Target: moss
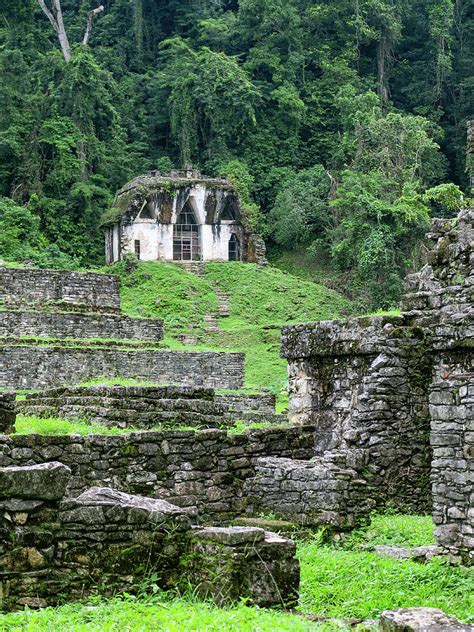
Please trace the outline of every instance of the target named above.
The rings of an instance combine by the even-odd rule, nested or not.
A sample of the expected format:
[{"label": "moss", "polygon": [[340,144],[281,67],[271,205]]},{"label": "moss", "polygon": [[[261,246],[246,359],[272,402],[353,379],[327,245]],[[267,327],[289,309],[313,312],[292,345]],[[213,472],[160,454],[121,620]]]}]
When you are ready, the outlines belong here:
[{"label": "moss", "polygon": [[139,452],[137,446],[132,445],[128,444],[130,445],[125,445],[120,448],[120,454],[125,457],[133,457],[138,456]]}]

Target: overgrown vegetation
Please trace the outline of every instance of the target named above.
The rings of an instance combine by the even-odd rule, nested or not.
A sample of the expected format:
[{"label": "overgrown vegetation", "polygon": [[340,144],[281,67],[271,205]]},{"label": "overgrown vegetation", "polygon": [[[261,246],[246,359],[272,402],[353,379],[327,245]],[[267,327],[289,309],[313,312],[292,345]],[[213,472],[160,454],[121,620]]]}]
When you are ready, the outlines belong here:
[{"label": "overgrown vegetation", "polygon": [[[268,387],[278,394],[286,389],[287,374],[286,362],[279,357],[280,329],[283,324],[337,318],[350,314],[353,308],[350,302],[338,293],[310,281],[305,281],[270,266],[262,268],[255,265],[232,262],[226,264],[209,262],[205,266],[205,276],[200,278],[175,265],[155,262],[140,262],[133,272],[127,272],[125,263],[121,262],[109,268],[122,277],[121,301],[123,311],[131,316],[164,318],[166,336],[165,343],[172,348],[183,348],[176,338],[176,333],[199,333],[199,344],[192,348],[206,350],[238,351],[246,353],[246,386],[254,388]],[[204,315],[215,313],[217,308],[216,288],[220,288],[229,298],[230,316],[219,320],[220,331],[216,333],[205,331]]]},{"label": "overgrown vegetation", "polygon": [[465,122],[472,114],[473,15],[469,2],[446,0],[375,0],[316,2],[312,0],[197,0],[192,3],[110,0],[95,18],[87,45],[80,45],[92,1],[60,0],[69,43],[67,52],[36,0],[5,0],[1,5],[0,50],[0,212],[0,258],[44,266],[71,267],[101,265],[103,248],[99,217],[111,207],[114,191],[131,177],[155,167],[164,170],[191,162],[211,175],[225,173],[237,183],[254,224],[265,233],[270,245],[307,250],[316,269],[323,258],[334,275],[345,274],[345,289],[368,309],[393,307],[400,293],[400,278],[417,260],[420,240],[430,214],[455,214],[469,185],[465,167]]},{"label": "overgrown vegetation", "polygon": [[[109,435],[121,435],[133,432],[139,432],[144,429],[131,426],[124,428],[116,426],[108,426],[90,422],[86,419],[71,420],[53,417],[47,418],[42,418],[18,415],[15,426],[16,434],[65,435],[81,435],[81,436],[102,434]],[[230,434],[240,434],[249,429],[256,429],[271,426],[274,428],[278,426],[265,422],[251,423],[237,420],[233,426],[229,427],[228,426],[222,427]],[[175,425],[171,428],[168,426],[158,424],[148,429],[151,431],[198,431],[202,429],[198,424],[192,424],[192,418],[189,418],[189,425]]]},{"label": "overgrown vegetation", "polygon": [[443,561],[434,560],[426,564],[380,558],[366,549],[377,544],[397,544],[403,546],[426,545],[432,542],[432,523],[429,516],[373,516],[372,524],[338,545],[323,545],[319,532],[298,542],[298,554],[302,567],[301,597],[298,615],[250,607],[242,603],[233,607],[219,609],[211,604],[198,601],[190,594],[179,597],[157,591],[152,579],[146,583],[146,592],[139,590],[137,596],[127,595],[111,599],[94,598],[82,605],[73,604],[44,609],[38,612],[29,610],[0,616],[0,628],[6,632],[60,629],[66,632],[132,630],[149,631],[159,629],[197,631],[224,630],[273,632],[274,630],[309,631],[350,630],[349,626],[342,623],[306,620],[305,615],[316,615],[333,619],[374,619],[384,610],[398,607],[427,606],[437,607],[465,622],[474,622],[474,579],[472,570],[451,567]]}]

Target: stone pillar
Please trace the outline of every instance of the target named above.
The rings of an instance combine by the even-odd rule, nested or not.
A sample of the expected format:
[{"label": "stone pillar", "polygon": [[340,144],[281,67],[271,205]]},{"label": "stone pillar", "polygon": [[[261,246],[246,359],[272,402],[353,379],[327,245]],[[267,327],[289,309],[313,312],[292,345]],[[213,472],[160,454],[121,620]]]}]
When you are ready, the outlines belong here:
[{"label": "stone pillar", "polygon": [[430,390],[431,438],[433,453],[432,469],[433,517],[436,527],[435,533],[438,543],[456,560],[468,564],[474,561],[474,375],[473,354],[465,350],[461,352],[440,355],[435,370],[434,380]]},{"label": "stone pillar", "polygon": [[0,393],[0,434],[10,434],[14,432],[15,428],[16,415],[15,402],[15,393]]},{"label": "stone pillar", "polygon": [[293,541],[256,527],[208,527],[197,531],[193,534],[190,549],[190,580],[200,596],[213,599],[220,606],[239,601],[242,597],[249,599],[252,604],[264,607],[294,607],[298,601],[300,574],[299,562],[295,557],[296,547]]}]

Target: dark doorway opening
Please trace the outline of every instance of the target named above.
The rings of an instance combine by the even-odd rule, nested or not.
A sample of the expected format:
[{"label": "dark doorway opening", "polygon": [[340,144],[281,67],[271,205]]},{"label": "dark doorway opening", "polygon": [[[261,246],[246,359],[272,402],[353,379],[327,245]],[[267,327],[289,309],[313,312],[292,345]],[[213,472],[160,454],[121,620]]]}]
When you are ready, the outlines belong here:
[{"label": "dark doorway opening", "polygon": [[241,257],[240,246],[240,242],[236,234],[234,232],[229,239],[228,250],[228,257],[229,261],[240,261]]},{"label": "dark doorway opening", "polygon": [[195,215],[190,203],[187,201],[179,215],[176,223],[173,229],[173,260],[192,261],[201,260],[200,228],[197,223]]}]

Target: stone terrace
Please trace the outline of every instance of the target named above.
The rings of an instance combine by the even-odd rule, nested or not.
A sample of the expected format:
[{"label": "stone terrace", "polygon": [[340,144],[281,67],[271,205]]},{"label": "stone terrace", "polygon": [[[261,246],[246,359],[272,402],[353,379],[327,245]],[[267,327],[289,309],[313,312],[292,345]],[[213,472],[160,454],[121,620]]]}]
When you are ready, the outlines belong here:
[{"label": "stone terrace", "polygon": [[157,319],[132,319],[120,314],[119,278],[113,275],[42,270],[0,268],[0,388],[42,388],[75,383],[92,379],[121,377],[142,379],[162,384],[170,383],[232,389],[241,388],[244,382],[244,354],[202,353],[164,350],[158,347],[163,335],[163,322]]},{"label": "stone terrace", "polygon": [[250,422],[269,421],[283,423],[287,421],[286,416],[275,414],[275,397],[272,393],[252,394],[240,393],[218,394],[212,389],[206,388],[167,386],[159,387],[137,386],[95,386],[93,387],[67,387],[43,391],[27,395],[26,399],[18,403],[17,410],[27,416],[46,418],[57,417],[125,428],[130,427],[144,429],[160,426],[174,428],[185,425],[206,428],[231,427],[239,420]]}]

